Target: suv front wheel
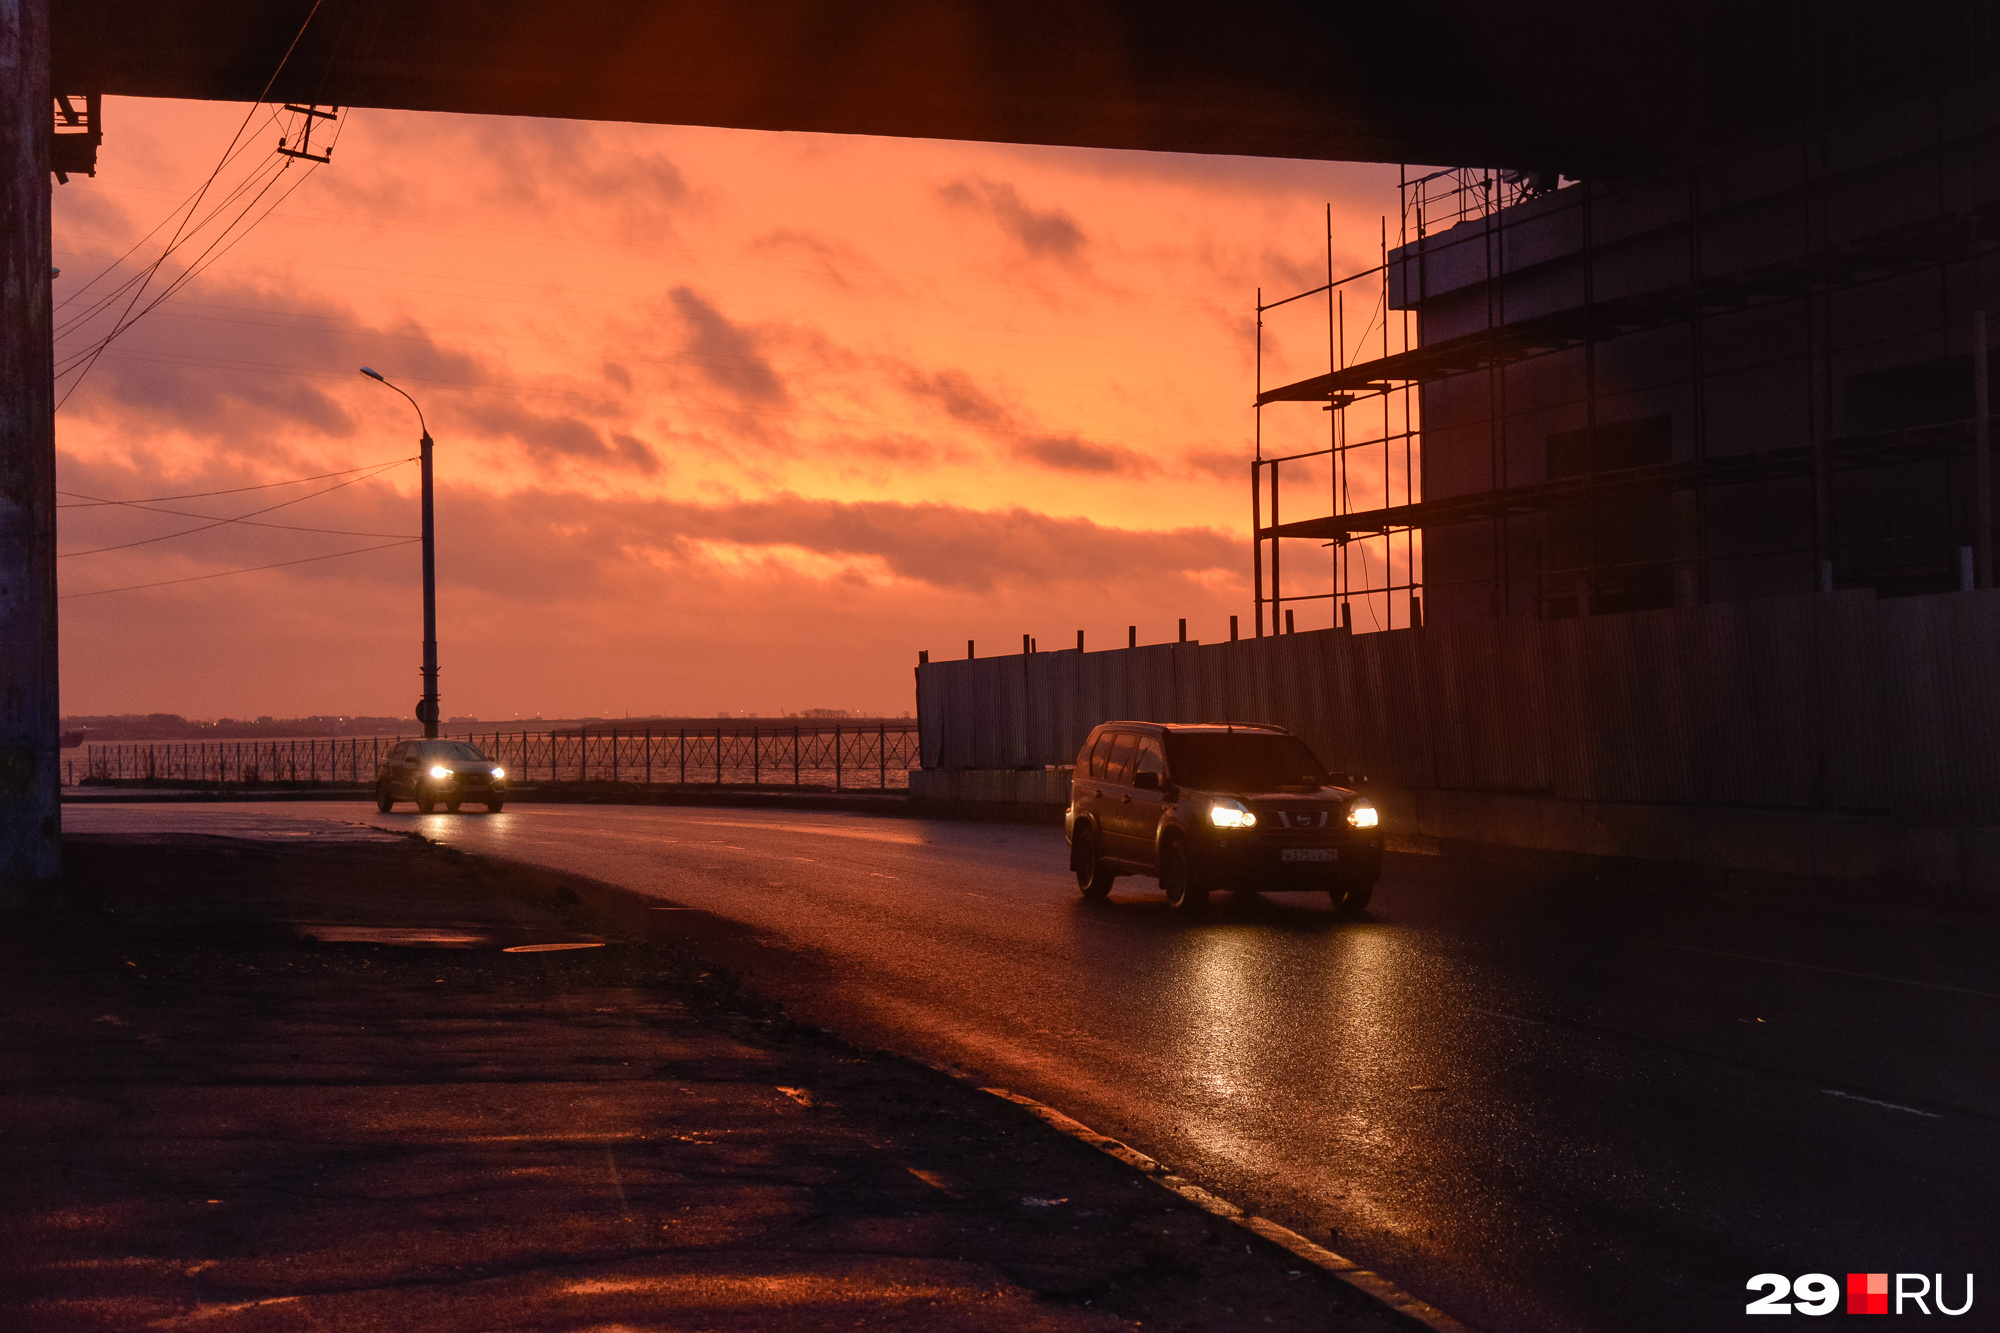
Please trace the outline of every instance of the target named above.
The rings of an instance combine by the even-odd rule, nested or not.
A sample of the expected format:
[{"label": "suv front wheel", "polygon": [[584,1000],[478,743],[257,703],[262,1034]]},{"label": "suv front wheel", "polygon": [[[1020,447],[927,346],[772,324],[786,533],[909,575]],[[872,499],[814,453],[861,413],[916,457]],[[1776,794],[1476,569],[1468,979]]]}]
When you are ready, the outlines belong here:
[{"label": "suv front wheel", "polygon": [[1181,911],[1195,911],[1205,906],[1209,893],[1208,885],[1201,880],[1193,864],[1185,843],[1177,837],[1165,843],[1160,852],[1159,881],[1171,907]]},{"label": "suv front wheel", "polygon": [[1356,916],[1365,910],[1372,898],[1373,883],[1359,885],[1347,884],[1337,884],[1328,890],[1335,912],[1344,916]]}]

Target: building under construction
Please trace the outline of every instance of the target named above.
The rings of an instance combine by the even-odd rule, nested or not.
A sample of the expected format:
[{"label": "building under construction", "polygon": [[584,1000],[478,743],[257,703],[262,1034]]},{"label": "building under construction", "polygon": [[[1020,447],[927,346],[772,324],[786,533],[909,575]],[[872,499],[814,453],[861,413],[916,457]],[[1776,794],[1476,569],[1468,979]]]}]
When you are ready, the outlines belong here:
[{"label": "building under construction", "polygon": [[2000,592],[1994,592],[1988,314],[2000,308],[2000,78],[1971,72],[1861,94],[1849,83],[1844,103],[1628,167],[1408,170],[1374,264],[1342,273],[1330,218],[1324,284],[1259,300],[1253,487],[1255,635],[1240,641],[929,664],[918,670],[924,767],[912,790],[952,795],[1012,774],[1012,799],[1059,799],[1066,764],[1091,724],[1115,717],[1274,719],[1304,735],[1334,770],[1365,773],[1392,837],[1453,839],[1849,879],[2000,890]]},{"label": "building under construction", "polygon": [[[1293,301],[1324,305],[1330,333],[1326,372],[1258,390],[1260,456],[1253,466],[1259,626],[1284,631],[1288,613],[1325,598],[1356,631],[1507,617],[1561,619],[1862,588],[1887,598],[1991,586],[1993,517],[1987,312],[2000,312],[2000,93],[1990,80],[1968,79],[1914,93],[1789,134],[1756,138],[1677,165],[1571,182],[1552,172],[1451,170],[1406,178],[1380,267],[1259,307],[1259,325]],[[1266,449],[1265,442],[1317,408],[1318,447]]]}]

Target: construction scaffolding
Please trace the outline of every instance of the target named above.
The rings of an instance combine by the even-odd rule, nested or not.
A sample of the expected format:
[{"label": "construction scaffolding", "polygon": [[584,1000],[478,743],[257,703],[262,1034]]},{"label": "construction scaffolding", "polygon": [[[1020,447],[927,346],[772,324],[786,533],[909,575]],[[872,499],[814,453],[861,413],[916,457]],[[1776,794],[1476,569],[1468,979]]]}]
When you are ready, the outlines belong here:
[{"label": "construction scaffolding", "polygon": [[[1429,351],[1419,346],[1414,312],[1394,308],[1389,227],[1382,219],[1379,264],[1336,279],[1333,213],[1327,208],[1325,284],[1266,303],[1259,288],[1257,303],[1257,395],[1252,497],[1256,634],[1265,634],[1267,605],[1271,633],[1294,632],[1296,603],[1330,600],[1337,604],[1337,626],[1358,632],[1422,625],[1422,534],[1411,517],[1421,492],[1420,380],[1404,363]],[[1452,167],[1412,178],[1405,167],[1399,180],[1397,251],[1434,232],[1485,218],[1556,187],[1557,180],[1539,173]],[[1327,373],[1265,390],[1266,318],[1269,313],[1317,297],[1325,301]],[[1327,414],[1325,447],[1266,453],[1266,407],[1311,402]],[[1330,591],[1285,594],[1282,539],[1305,539],[1332,550]],[[1282,465],[1310,465],[1323,458],[1329,513],[1286,523]],[[1369,515],[1360,525],[1344,520]]]},{"label": "construction scaffolding", "polygon": [[[1331,224],[1327,283],[1258,307],[1257,455],[1252,466],[1257,631],[1285,632],[1288,607],[1325,597],[1338,603],[1337,625],[1359,632],[1423,625],[1427,598],[1433,613],[1567,617],[1866,586],[1885,596],[1993,586],[1994,547],[1988,342],[1980,270],[2000,241],[2000,203],[1980,181],[1991,136],[1974,109],[1915,117],[1906,142],[1842,159],[1824,129],[1807,134],[1792,175],[1764,190],[1727,194],[1727,170],[1690,165],[1652,195],[1640,229],[1631,193],[1529,173],[1454,168],[1403,180],[1394,248],[1384,221],[1381,265],[1335,281]],[[1267,388],[1266,319],[1286,306],[1325,298],[1327,370]],[[1283,542],[1332,550],[1331,591],[1291,592],[1284,581]],[[1325,458],[1331,470],[1330,502],[1301,517],[1297,472]],[[1756,402],[1711,393],[1714,360],[1730,375],[1764,374]],[[1298,450],[1297,403],[1328,412],[1324,446]],[[1775,217],[1808,241],[1786,254],[1741,242],[1773,233]],[[1435,499],[1424,494],[1424,408],[1434,421],[1430,475],[1451,479]],[[1761,362],[1742,353],[1744,320],[1763,317]],[[1852,201],[1921,197],[1924,205],[1868,214]],[[1634,390],[1631,347],[1650,334],[1643,391]],[[1569,359],[1559,371],[1509,369],[1548,356]],[[1805,403],[1794,421],[1767,404]]]}]

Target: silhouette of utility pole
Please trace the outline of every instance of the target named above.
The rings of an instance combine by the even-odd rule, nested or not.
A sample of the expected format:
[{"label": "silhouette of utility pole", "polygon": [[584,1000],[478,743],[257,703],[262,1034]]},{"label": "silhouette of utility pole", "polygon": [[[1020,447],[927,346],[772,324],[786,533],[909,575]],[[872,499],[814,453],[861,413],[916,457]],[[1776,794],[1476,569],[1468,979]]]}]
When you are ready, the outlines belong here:
[{"label": "silhouette of utility pole", "polygon": [[420,449],[423,603],[424,635],[422,653],[422,671],[425,691],[416,708],[416,718],[423,725],[425,738],[437,738],[441,714],[438,686],[435,592],[435,554],[433,500],[433,443],[420,407],[412,397],[371,368],[363,366],[360,373],[383,384],[405,397],[417,412],[421,430]]}]

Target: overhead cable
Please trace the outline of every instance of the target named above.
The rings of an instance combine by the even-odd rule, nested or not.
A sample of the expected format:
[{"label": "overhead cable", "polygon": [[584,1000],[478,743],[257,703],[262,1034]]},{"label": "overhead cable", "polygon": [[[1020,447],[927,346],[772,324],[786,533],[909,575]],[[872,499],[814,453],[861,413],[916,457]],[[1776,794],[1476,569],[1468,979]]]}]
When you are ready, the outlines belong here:
[{"label": "overhead cable", "polygon": [[59,600],[76,599],[212,579],[358,555],[419,542],[422,538],[408,538],[363,548],[257,566],[216,572],[148,583],[59,595]]}]

